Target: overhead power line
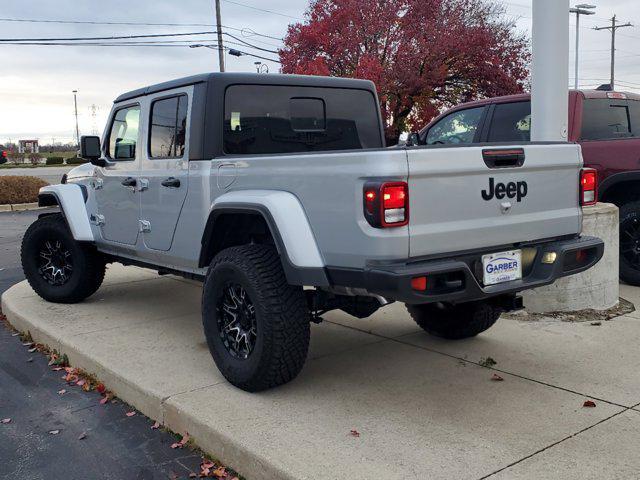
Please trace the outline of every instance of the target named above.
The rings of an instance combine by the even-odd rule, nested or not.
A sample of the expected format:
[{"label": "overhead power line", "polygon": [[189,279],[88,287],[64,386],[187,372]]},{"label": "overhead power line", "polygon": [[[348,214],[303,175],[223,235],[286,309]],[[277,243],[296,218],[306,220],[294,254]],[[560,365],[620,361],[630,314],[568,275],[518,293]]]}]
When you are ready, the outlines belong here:
[{"label": "overhead power line", "polygon": [[[56,19],[9,18],[0,18],[0,22],[33,23],[62,24],[77,24],[98,25],[121,26],[162,26],[185,27],[206,27],[215,28],[215,24],[205,23],[163,23],[141,22],[127,22],[105,21],[62,20]],[[251,36],[257,36],[280,41],[284,40],[280,37],[257,32],[250,28],[239,28],[226,25],[222,25],[222,27],[231,30],[237,31],[243,34],[247,33]]]},{"label": "overhead power line", "polygon": [[304,19],[299,17],[293,16],[272,10],[264,9],[232,0],[222,0],[226,3],[232,4],[240,6],[265,13],[268,13],[280,16],[297,20],[304,21]]},{"label": "overhead power line", "polygon": [[47,38],[0,38],[0,42],[25,42],[30,41],[34,42],[63,41],[78,41],[101,40],[131,39],[138,38],[174,37],[183,36],[204,35],[215,34],[218,32],[216,31],[204,31],[200,32],[176,33],[154,34],[130,35],[107,36],[97,37],[69,37]]}]

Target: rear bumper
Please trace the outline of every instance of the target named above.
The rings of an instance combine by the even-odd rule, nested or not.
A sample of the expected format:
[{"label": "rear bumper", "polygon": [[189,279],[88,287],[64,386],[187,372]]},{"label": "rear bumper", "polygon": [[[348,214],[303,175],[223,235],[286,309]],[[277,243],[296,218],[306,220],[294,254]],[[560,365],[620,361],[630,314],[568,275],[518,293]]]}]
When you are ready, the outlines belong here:
[{"label": "rear bumper", "polygon": [[[350,270],[335,268],[327,268],[332,285],[365,289],[369,292],[391,299],[411,304],[419,304],[445,301],[459,303],[489,298],[505,294],[510,294],[553,283],[556,279],[581,272],[590,268],[600,260],[604,252],[604,244],[601,239],[594,237],[579,237],[571,239],[546,242],[532,243],[526,245],[495,249],[490,249],[455,255],[442,259],[427,260],[415,262],[394,263],[372,266],[363,270]],[[485,287],[482,283],[482,255],[508,250],[514,248],[522,248],[527,250],[529,258],[528,263],[523,262],[523,279]],[[411,283],[413,278],[427,276],[427,291],[413,290]],[[543,255],[548,252],[555,252],[557,256],[553,264],[542,263]],[[578,260],[578,251],[584,252]]]}]

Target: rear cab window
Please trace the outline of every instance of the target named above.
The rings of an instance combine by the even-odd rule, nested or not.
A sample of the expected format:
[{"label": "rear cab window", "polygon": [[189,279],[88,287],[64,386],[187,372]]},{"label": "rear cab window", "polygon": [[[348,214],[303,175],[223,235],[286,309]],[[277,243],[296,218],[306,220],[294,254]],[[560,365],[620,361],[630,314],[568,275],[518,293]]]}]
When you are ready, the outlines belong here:
[{"label": "rear cab window", "polygon": [[370,91],[357,89],[258,85],[233,85],[226,88],[224,114],[224,151],[228,154],[245,154],[249,155],[377,148],[383,147],[383,136],[375,97]]},{"label": "rear cab window", "polygon": [[[626,138],[635,136],[632,124],[632,112],[635,118],[639,117],[636,108],[637,102],[633,102],[633,109],[631,109],[628,100],[600,99],[585,99],[583,105],[581,140],[606,140]],[[635,133],[637,135],[639,127],[635,126]]]}]

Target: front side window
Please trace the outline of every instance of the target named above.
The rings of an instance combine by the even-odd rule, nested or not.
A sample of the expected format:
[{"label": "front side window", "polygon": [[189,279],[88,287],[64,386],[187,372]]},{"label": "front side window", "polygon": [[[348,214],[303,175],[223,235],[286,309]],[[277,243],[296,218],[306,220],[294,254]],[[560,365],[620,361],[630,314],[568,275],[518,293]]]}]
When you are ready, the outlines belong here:
[{"label": "front side window", "polygon": [[599,140],[623,138],[632,136],[631,123],[629,109],[628,105],[626,101],[616,101],[608,99],[587,99],[584,101],[581,140]]},{"label": "front side window", "polygon": [[111,127],[109,137],[108,150],[107,155],[114,160],[131,160],[135,159],[136,153],[136,147],[138,139],[140,112],[140,107],[136,105],[117,110],[114,116]]},{"label": "front side window", "polygon": [[154,101],[151,106],[149,148],[149,155],[153,158],[178,158],[184,156],[185,145],[187,114],[187,97],[184,95]]},{"label": "front side window", "polygon": [[442,119],[429,129],[426,138],[426,145],[441,144],[462,144],[473,143],[477,131],[484,111],[485,107],[477,107],[464,110],[457,111],[447,116]]},{"label": "front side window", "polygon": [[488,138],[489,142],[530,142],[531,114],[531,103],[529,101],[512,103],[496,104],[490,126]]},{"label": "front side window", "polygon": [[225,97],[224,129],[223,133],[225,154],[250,154],[248,155],[376,148],[383,147],[382,135],[378,109],[374,95],[367,90],[314,87],[251,85],[234,85],[227,88]]}]

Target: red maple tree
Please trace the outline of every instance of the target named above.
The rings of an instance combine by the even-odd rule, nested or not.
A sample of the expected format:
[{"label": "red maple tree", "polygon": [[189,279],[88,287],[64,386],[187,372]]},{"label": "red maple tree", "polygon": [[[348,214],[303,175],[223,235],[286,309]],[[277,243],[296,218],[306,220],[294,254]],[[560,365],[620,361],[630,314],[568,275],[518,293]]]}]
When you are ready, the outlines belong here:
[{"label": "red maple tree", "polygon": [[388,144],[396,144],[401,133],[422,127],[442,109],[473,99],[521,92],[526,85],[530,56],[528,39],[524,34],[516,32],[513,23],[505,18],[503,7],[487,0],[312,0],[304,22],[290,25],[282,48],[279,52],[283,73],[354,77],[372,80],[377,87],[384,119]]}]

